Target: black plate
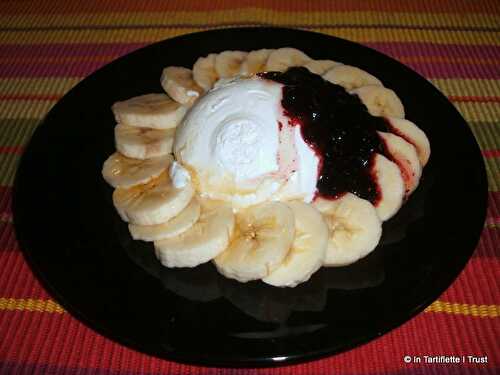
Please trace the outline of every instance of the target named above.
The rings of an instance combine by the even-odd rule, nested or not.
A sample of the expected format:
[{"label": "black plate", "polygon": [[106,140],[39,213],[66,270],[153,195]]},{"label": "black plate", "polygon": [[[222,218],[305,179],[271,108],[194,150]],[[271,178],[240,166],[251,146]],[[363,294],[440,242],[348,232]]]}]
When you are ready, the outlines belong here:
[{"label": "black plate", "polygon": [[[34,270],[45,286],[66,309],[101,334],[139,351],[182,362],[221,366],[264,366],[303,361],[340,352],[371,340],[403,323],[424,309],[448,287],[463,268],[475,248],[484,222],[487,190],[484,166],[477,143],[464,120],[444,96],[423,78],[399,63],[373,50],[354,43],[320,34],[296,30],[243,28],[203,32],[163,41],[134,52],[104,67],[80,83],[57,104],[36,131],[21,161],[14,188],[14,220],[19,242]],[[169,270],[159,266],[149,244],[131,240],[126,227],[115,212],[111,202],[112,189],[101,178],[102,163],[114,150],[113,129],[115,124],[110,108],[113,102],[142,94],[162,91],[158,80],[164,66],[175,65],[191,67],[198,57],[213,52],[234,49],[278,48],[284,46],[297,47],[316,59],[331,59],[354,65],[371,72],[401,97],[408,117],[425,131],[431,141],[432,155],[419,187],[396,217],[384,224],[384,234],[380,245],[369,257],[350,267],[320,270],[309,282],[292,289],[277,289],[258,282],[243,284],[220,277],[211,264],[188,270]]]}]

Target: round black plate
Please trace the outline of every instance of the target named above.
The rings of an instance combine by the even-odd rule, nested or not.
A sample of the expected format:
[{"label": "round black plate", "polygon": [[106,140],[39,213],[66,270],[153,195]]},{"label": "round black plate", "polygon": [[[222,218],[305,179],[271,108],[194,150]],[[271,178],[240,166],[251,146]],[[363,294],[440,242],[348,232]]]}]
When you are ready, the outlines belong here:
[{"label": "round black plate", "polygon": [[[14,199],[14,220],[19,242],[34,270],[47,288],[66,309],[101,334],[137,350],[176,361],[215,366],[265,366],[302,361],[343,351],[382,335],[420,312],[446,289],[463,268],[476,246],[484,222],[487,190],[484,166],[479,149],[467,124],[445,97],[423,78],[399,63],[377,52],[354,43],[316,33],[278,28],[245,28],[208,31],[163,41],[134,52],[109,64],[81,82],[56,105],[36,131],[22,159],[15,182]],[[114,150],[113,130],[115,123],[109,107],[116,101],[151,92],[162,92],[159,80],[163,67],[171,65],[191,67],[198,57],[213,52],[235,49],[249,50],[284,46],[299,48],[315,59],[331,59],[360,67],[375,75],[400,96],[409,118],[425,131],[431,141],[432,155],[419,187],[396,217],[384,224],[384,235],[378,248],[367,258],[349,267],[321,270],[308,282],[293,289],[277,289],[260,282],[238,283],[219,276],[211,264],[187,270],[173,270],[160,267],[149,244],[133,240],[112,206],[112,190],[101,178],[102,163]]]}]

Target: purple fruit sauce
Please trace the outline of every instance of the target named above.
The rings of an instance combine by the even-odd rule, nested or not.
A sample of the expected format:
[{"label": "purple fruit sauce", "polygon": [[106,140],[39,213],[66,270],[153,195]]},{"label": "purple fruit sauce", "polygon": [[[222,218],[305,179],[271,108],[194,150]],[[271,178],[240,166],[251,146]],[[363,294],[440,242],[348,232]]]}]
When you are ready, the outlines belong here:
[{"label": "purple fruit sauce", "polygon": [[387,131],[388,127],[384,118],[370,115],[366,107],[356,95],[351,95],[341,86],[331,83],[301,67],[293,67],[284,72],[271,72],[259,73],[260,77],[283,84],[282,106],[291,126],[300,126],[303,139],[313,149],[320,159],[317,186],[317,196],[329,199],[336,199],[348,191],[375,204],[380,200],[380,192],[373,170],[374,157],[376,152],[388,156],[383,143],[376,131]]}]

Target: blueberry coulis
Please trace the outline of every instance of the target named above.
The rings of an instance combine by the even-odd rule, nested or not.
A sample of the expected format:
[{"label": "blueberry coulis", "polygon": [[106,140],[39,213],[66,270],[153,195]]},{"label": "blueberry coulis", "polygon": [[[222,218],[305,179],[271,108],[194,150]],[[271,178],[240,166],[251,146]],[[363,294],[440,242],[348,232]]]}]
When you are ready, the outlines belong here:
[{"label": "blueberry coulis", "polygon": [[370,115],[366,107],[356,95],[351,95],[342,87],[327,81],[303,67],[293,67],[284,72],[269,72],[259,73],[260,77],[283,84],[282,106],[291,126],[300,126],[303,139],[320,158],[316,195],[329,199],[335,199],[349,192],[376,204],[380,198],[380,192],[373,170],[375,153],[386,154],[385,146],[376,131],[387,131],[389,127],[384,118]]}]

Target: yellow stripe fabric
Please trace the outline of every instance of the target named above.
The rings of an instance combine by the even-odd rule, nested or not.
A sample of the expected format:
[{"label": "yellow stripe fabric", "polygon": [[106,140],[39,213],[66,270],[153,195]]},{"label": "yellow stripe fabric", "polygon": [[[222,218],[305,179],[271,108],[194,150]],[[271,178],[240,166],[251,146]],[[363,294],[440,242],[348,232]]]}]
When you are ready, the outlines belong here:
[{"label": "yellow stripe fabric", "polygon": [[[6,100],[0,101],[0,118],[8,118],[12,119],[23,118],[42,118],[58,100],[29,100],[25,99],[19,100],[14,100],[10,99]],[[457,102],[453,104],[460,112],[468,122],[496,122],[500,117],[500,104],[493,102],[482,103],[480,102]]]},{"label": "yellow stripe fabric", "polygon": [[497,159],[493,158],[485,158],[484,160],[488,183],[488,191],[500,191],[500,163],[498,163]]},{"label": "yellow stripe fabric", "polygon": [[398,60],[406,64],[419,63],[439,63],[470,64],[486,66],[490,65],[495,66],[500,63],[500,59],[490,58],[457,57],[431,56],[404,56],[402,57],[398,57]]},{"label": "yellow stripe fabric", "polygon": [[488,79],[431,79],[430,82],[434,84],[438,88],[447,96],[464,96],[487,97],[500,97],[500,80]]},{"label": "yellow stripe fabric", "polygon": [[[63,30],[3,31],[0,35],[0,43],[17,45],[30,44],[66,43],[70,40],[75,44],[80,43],[150,43],[183,34],[204,30],[206,28],[196,27],[155,28],[128,29],[124,30],[119,29]],[[454,31],[407,29],[403,33],[398,29],[376,27],[359,29],[347,27],[326,27],[317,30],[326,34],[356,41],[361,43],[378,42],[410,42],[446,44],[478,45],[476,44],[500,45],[500,39],[497,32],[491,31]],[[285,21],[274,20],[268,25],[279,26],[285,24]],[[291,23],[287,20],[286,26],[302,28],[301,24]],[[232,22],[230,26],[237,26],[238,22]]]},{"label": "yellow stripe fabric", "polygon": [[44,117],[56,102],[55,100],[46,100],[42,101],[36,100],[2,100],[0,103],[0,118],[18,119],[19,118],[36,118],[40,119]]},{"label": "yellow stripe fabric", "polygon": [[479,24],[483,28],[497,28],[500,23],[500,16],[482,13],[444,14],[394,12],[396,13],[380,12],[330,12],[326,11],[306,12],[294,12],[255,8],[235,8],[226,10],[206,11],[150,12],[128,13],[92,13],[82,14],[26,15],[0,16],[0,23],[5,28],[29,28],[34,25],[55,27],[62,26],[76,27],[81,26],[90,26],[151,25],[178,24],[183,25],[214,25],[226,22],[229,18],[232,22],[272,23],[277,19],[284,22],[314,26],[327,24],[362,25],[401,25],[417,27],[423,25],[430,27],[443,26],[461,28],[477,28]]},{"label": "yellow stripe fabric", "polygon": [[500,107],[499,103],[491,102],[484,103],[472,102],[455,102],[454,104],[457,109],[467,121],[472,122],[497,122],[500,117]]},{"label": "yellow stripe fabric", "polygon": [[[20,155],[16,153],[0,153],[0,169],[2,172],[0,175],[0,186],[5,187],[13,187],[16,171],[16,170],[20,161]],[[24,143],[28,142],[26,138]],[[29,134],[25,134],[25,136],[29,136]]]},{"label": "yellow stripe fabric", "polygon": [[27,57],[23,58],[11,57],[0,57],[0,63],[6,64],[10,63],[14,64],[27,63],[47,64],[48,65],[52,64],[69,63],[96,62],[108,62],[117,57],[114,55],[105,55],[97,56],[77,56],[55,57],[48,57],[44,56],[40,57]]},{"label": "yellow stripe fabric", "polygon": [[498,318],[500,310],[500,305],[481,305],[471,304],[451,303],[438,300],[438,301],[433,302],[430,306],[425,309],[425,312],[433,312],[463,315],[485,318]]},{"label": "yellow stripe fabric", "polygon": [[0,298],[0,310],[7,310],[12,311],[16,310],[23,311],[38,312],[57,313],[61,314],[66,312],[61,306],[52,300],[34,299],[30,299]]},{"label": "yellow stripe fabric", "polygon": [[[0,78],[0,95],[63,95],[83,79],[83,77],[71,78]],[[500,97],[500,80],[488,79],[431,79],[430,82],[440,90],[444,95],[462,97],[468,96],[477,97]]]},{"label": "yellow stripe fabric", "polygon": [[[14,95],[18,96],[27,95],[56,95],[61,96],[65,94],[81,80],[81,78],[0,78],[0,95]],[[3,104],[0,104],[0,108],[2,108]]]},{"label": "yellow stripe fabric", "polygon": [[[83,77],[70,77],[66,78],[0,78],[0,95],[63,95],[83,79]],[[430,82],[440,90],[444,95],[449,96],[464,97],[468,96],[475,97],[500,97],[500,80],[488,79],[431,79]]]}]

